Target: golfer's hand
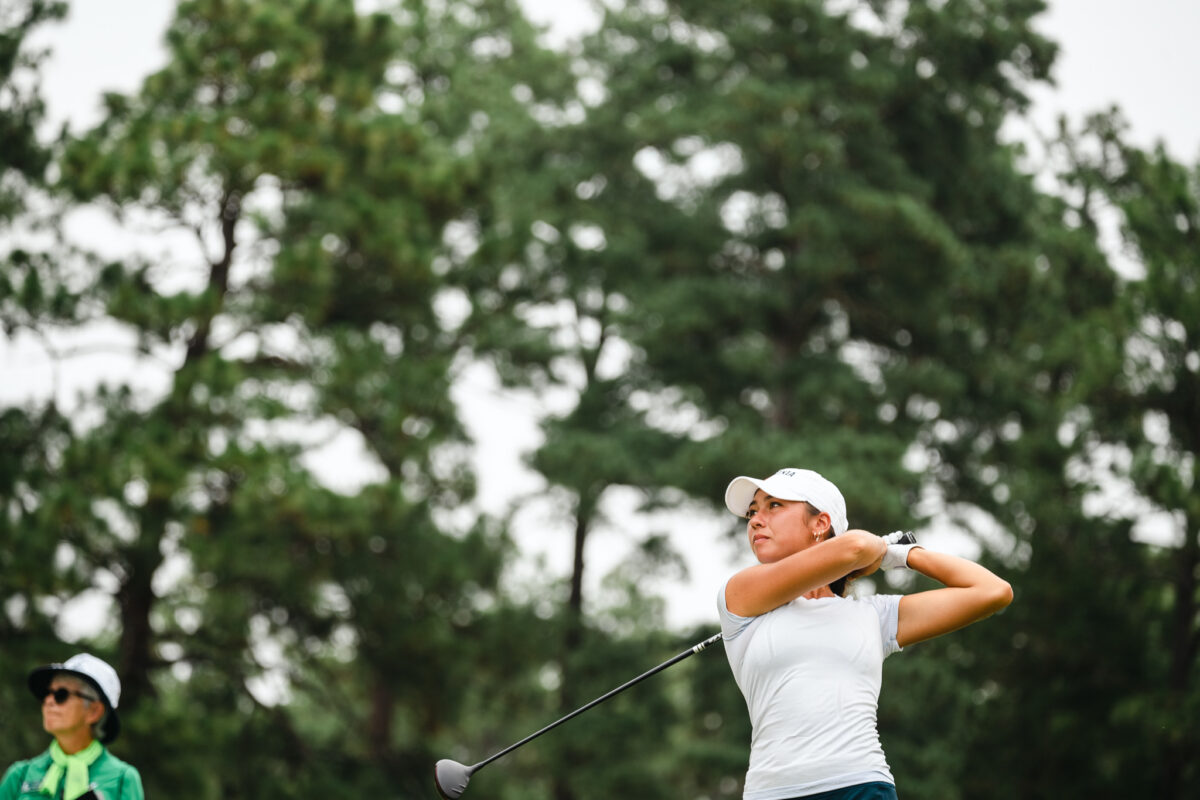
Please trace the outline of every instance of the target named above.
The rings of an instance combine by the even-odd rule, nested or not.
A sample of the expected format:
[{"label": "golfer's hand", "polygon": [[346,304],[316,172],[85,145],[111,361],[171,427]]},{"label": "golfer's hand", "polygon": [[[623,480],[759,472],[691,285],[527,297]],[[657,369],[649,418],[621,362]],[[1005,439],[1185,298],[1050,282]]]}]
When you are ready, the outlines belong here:
[{"label": "golfer's hand", "polygon": [[[911,550],[922,546],[914,542],[911,534],[898,530],[883,537],[888,544],[887,551],[880,569],[888,570],[893,569],[908,568],[908,556]],[[906,540],[908,543],[899,543]]]}]

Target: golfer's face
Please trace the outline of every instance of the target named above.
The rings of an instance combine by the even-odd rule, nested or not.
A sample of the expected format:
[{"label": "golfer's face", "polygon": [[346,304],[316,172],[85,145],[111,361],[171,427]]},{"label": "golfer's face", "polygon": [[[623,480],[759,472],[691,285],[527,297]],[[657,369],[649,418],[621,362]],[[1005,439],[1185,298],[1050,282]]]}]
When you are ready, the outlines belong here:
[{"label": "golfer's face", "polygon": [[750,505],[747,514],[747,533],[752,550],[760,563],[771,563],[808,547],[814,543],[808,510],[804,503],[777,499],[759,489]]}]

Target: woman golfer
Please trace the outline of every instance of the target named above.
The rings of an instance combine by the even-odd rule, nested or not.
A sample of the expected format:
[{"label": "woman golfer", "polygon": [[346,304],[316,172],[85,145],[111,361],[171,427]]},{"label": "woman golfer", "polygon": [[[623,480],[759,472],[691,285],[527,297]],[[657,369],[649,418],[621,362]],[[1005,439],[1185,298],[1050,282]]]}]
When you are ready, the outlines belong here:
[{"label": "woman golfer", "polygon": [[[797,797],[827,800],[895,800],[897,792],[877,734],[876,719],[883,659],[903,647],[960,628],[1008,606],[1013,596],[1009,584],[978,564],[911,545],[895,545],[865,531],[848,529],[845,501],[836,486],[812,470],[786,468],[765,479],[737,477],[727,487],[725,503],[732,512],[747,519],[747,536],[758,563],[733,575],[719,591],[718,604],[726,653],[737,684],[745,697],[752,724],[751,752],[744,793],[745,800],[790,800]],[[907,595],[873,595],[862,598],[842,598],[846,580],[869,574],[880,568],[907,567],[944,584],[944,588]]]}]

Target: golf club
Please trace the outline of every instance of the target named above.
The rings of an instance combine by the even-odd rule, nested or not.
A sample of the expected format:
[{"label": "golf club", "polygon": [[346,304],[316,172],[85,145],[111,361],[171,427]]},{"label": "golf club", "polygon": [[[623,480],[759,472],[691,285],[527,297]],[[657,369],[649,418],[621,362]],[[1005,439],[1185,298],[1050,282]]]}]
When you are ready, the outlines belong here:
[{"label": "golf club", "polygon": [[[440,795],[448,800],[454,800],[463,794],[472,775],[478,770],[576,716],[605,701],[628,688],[692,655],[705,649],[721,639],[721,634],[715,634],[690,648],[564,716],[525,738],[513,744],[471,767],[449,759],[440,759],[435,766],[435,785]],[[882,537],[890,544],[915,544],[917,539],[909,532],[897,531]]]},{"label": "golf club", "polygon": [[448,800],[453,800],[463,794],[472,775],[478,770],[556,727],[645,679],[714,644],[721,639],[721,634],[715,634],[690,648],[566,715],[538,731],[476,764],[468,766],[449,759],[439,760],[435,766],[435,783],[440,795]]}]

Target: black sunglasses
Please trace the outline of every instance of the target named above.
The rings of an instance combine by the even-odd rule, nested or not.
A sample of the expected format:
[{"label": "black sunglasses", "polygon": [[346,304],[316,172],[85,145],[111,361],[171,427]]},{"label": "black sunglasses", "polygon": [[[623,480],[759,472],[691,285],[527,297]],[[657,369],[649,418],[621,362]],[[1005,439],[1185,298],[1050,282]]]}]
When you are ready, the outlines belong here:
[{"label": "black sunglasses", "polygon": [[59,687],[54,689],[47,688],[42,696],[43,702],[47,695],[53,696],[54,700],[57,705],[65,704],[71,696],[75,696],[85,700],[95,702],[97,698],[82,692],[68,689],[64,687]]}]

